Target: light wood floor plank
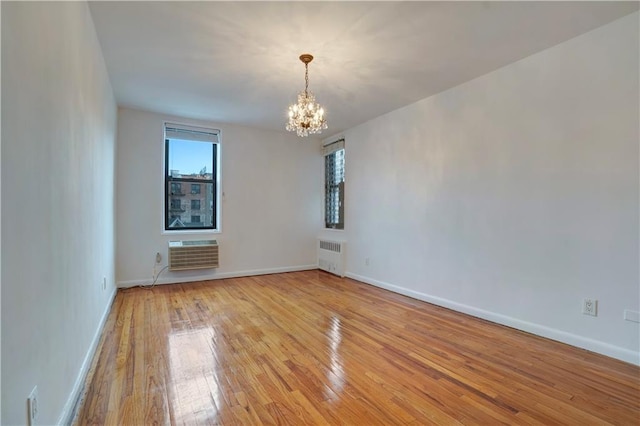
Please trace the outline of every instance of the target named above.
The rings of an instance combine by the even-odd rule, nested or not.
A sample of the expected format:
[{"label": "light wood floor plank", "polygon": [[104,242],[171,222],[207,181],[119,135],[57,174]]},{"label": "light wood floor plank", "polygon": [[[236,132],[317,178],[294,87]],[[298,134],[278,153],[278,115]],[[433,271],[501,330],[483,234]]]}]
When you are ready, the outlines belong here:
[{"label": "light wood floor plank", "polygon": [[117,294],[87,380],[75,424],[141,425],[152,424],[200,425],[301,424],[361,425],[488,424],[640,424],[640,368],[632,365],[435,306],[348,279],[342,279],[317,270],[292,273],[123,290]]}]

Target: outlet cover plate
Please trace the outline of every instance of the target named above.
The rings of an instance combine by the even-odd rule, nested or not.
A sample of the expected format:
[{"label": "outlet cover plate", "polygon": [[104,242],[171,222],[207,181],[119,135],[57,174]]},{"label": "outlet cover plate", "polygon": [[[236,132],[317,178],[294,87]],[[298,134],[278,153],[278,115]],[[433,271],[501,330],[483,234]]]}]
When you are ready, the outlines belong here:
[{"label": "outlet cover plate", "polygon": [[586,315],[597,316],[597,302],[599,302],[595,299],[588,299],[586,298],[583,300],[582,313]]}]

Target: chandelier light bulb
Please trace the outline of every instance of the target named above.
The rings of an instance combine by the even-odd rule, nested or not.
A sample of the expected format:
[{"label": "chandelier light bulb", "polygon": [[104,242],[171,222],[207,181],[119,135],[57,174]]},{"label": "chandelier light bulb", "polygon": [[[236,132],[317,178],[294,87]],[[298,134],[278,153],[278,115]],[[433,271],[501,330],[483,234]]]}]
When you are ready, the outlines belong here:
[{"label": "chandelier light bulb", "polygon": [[308,89],[309,82],[308,73],[308,64],[313,60],[313,56],[308,54],[302,54],[299,59],[305,64],[305,90],[300,92],[297,97],[297,103],[289,106],[288,113],[289,120],[286,126],[286,130],[296,132],[298,136],[305,137],[311,134],[318,134],[328,126],[324,117],[324,109],[315,100],[315,96]]}]

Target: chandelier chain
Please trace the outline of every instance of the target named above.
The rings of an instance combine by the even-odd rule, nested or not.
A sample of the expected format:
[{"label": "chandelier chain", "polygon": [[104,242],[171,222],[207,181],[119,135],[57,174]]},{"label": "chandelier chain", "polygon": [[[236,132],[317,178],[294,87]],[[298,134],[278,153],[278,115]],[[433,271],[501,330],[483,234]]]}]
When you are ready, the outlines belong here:
[{"label": "chandelier chain", "polygon": [[308,92],[309,79],[308,74],[308,63],[305,63],[305,96],[307,96]]}]

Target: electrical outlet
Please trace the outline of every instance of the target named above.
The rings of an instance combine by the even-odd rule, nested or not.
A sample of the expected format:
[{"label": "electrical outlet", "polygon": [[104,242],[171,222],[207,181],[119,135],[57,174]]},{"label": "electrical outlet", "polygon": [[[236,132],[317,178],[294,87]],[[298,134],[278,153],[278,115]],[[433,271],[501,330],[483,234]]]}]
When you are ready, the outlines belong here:
[{"label": "electrical outlet", "polygon": [[106,290],[107,285],[106,284],[106,277],[103,277],[102,284],[102,290]]},{"label": "electrical outlet", "polygon": [[35,386],[29,395],[27,400],[28,418],[28,426],[36,426],[36,421],[38,417],[39,412],[38,397],[38,393],[37,386]]},{"label": "electrical outlet", "polygon": [[161,263],[162,259],[162,257],[160,253],[158,252],[157,251],[156,256],[155,260],[157,264]]},{"label": "electrical outlet", "polygon": [[366,258],[365,259],[365,265],[368,266],[370,265],[370,258],[368,257]]},{"label": "electrical outlet", "polygon": [[595,299],[584,299],[583,302],[582,313],[586,315],[597,316],[597,302],[599,302]]}]

